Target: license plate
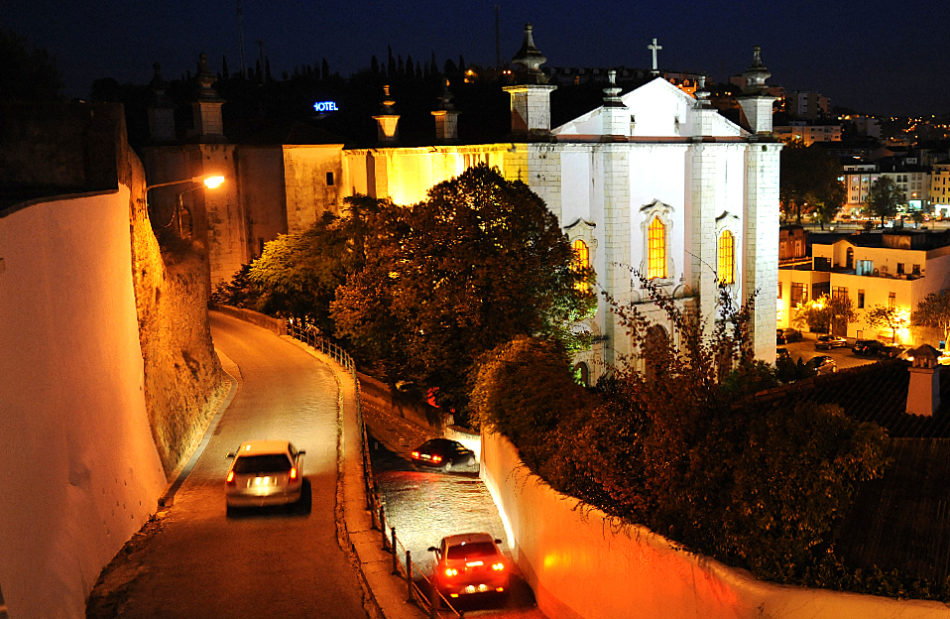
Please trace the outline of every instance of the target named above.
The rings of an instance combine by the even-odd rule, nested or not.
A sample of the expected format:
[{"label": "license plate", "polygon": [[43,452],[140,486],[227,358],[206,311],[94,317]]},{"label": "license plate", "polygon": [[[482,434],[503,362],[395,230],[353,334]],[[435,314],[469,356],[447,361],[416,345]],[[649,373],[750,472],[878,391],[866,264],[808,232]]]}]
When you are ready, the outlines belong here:
[{"label": "license plate", "polygon": [[263,477],[254,477],[254,486],[264,486],[271,485],[271,477],[267,476]]}]

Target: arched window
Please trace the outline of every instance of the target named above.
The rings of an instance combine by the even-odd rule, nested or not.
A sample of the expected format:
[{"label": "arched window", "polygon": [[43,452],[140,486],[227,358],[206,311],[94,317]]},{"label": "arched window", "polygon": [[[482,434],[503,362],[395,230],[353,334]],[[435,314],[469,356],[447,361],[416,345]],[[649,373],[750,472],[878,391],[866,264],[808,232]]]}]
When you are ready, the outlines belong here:
[{"label": "arched window", "polygon": [[718,272],[721,283],[726,284],[733,284],[735,280],[734,274],[735,258],[734,237],[730,231],[725,230],[718,239]]},{"label": "arched window", "polygon": [[589,367],[585,362],[580,362],[574,366],[575,380],[583,386],[588,387],[590,386],[590,372]]},{"label": "arched window", "polygon": [[654,324],[647,331],[641,350],[643,362],[644,377],[648,380],[655,381],[662,377],[670,363],[669,339],[666,331],[662,326]]},{"label": "arched window", "polygon": [[666,234],[666,227],[658,217],[654,217],[649,226],[648,231],[648,279],[663,279],[667,277]]},{"label": "arched window", "polygon": [[[572,248],[574,253],[573,262],[573,267],[575,271],[581,271],[590,267],[590,251],[586,242],[581,239],[575,239],[572,244]],[[579,282],[575,285],[578,290],[587,291],[591,286],[584,282]]]}]

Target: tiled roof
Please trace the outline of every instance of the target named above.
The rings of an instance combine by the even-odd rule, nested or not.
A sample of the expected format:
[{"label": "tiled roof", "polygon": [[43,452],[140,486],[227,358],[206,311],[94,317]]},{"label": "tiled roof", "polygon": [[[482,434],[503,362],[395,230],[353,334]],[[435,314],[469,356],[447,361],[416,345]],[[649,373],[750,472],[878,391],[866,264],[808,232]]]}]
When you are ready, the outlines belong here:
[{"label": "tiled roof", "polygon": [[950,437],[950,367],[940,367],[941,402],[939,408],[932,417],[927,417],[905,414],[909,381],[909,362],[902,360],[889,360],[867,365],[841,370],[836,373],[813,377],[796,383],[756,394],[753,399],[761,406],[790,407],[803,400],[840,405],[847,416],[860,421],[873,421],[886,428],[890,437],[936,438],[941,437]]}]

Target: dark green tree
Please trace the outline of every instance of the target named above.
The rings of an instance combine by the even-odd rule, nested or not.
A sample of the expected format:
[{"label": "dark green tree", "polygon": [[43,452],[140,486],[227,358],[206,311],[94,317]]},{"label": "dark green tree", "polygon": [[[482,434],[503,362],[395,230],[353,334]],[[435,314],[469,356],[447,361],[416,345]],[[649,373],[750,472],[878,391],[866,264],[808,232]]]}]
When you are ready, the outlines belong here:
[{"label": "dark green tree", "polygon": [[841,164],[816,145],[805,147],[801,140],[796,140],[782,149],[781,158],[780,199],[783,216],[786,221],[793,219],[800,224],[803,213],[814,213],[822,227],[833,219],[844,203],[846,196],[845,188],[840,179],[842,172]]},{"label": "dark green tree", "polygon": [[29,102],[56,101],[61,99],[62,79],[54,59],[44,50],[36,49],[25,39],[8,30],[0,29],[0,101],[13,102]]},{"label": "dark green tree", "polygon": [[867,212],[874,217],[880,217],[881,221],[881,226],[883,229],[885,222],[885,218],[892,217],[896,214],[898,205],[903,197],[898,187],[890,177],[883,176],[873,183],[865,202]]},{"label": "dark green tree", "polygon": [[572,345],[566,324],[589,313],[596,299],[589,286],[593,273],[574,269],[573,252],[556,219],[538,196],[520,181],[506,181],[495,169],[480,165],[430,189],[427,200],[408,208],[394,208],[385,229],[365,236],[366,266],[340,289],[332,308],[338,335],[378,355],[391,355],[388,365],[423,389],[437,389],[439,403],[463,413],[467,400],[467,376],[480,354],[521,334],[558,337]]}]

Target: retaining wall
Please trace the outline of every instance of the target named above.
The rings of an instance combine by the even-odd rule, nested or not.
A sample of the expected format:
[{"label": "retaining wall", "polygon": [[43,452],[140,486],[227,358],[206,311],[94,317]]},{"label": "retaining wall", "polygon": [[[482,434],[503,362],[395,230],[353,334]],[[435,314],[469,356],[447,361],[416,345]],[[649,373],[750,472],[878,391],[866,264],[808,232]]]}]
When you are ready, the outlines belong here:
[{"label": "retaining wall", "polygon": [[131,271],[130,190],[122,185],[117,191],[69,197],[31,204],[0,215],[0,472],[0,585],[11,617],[80,617],[85,615],[85,601],[101,569],[152,514],[167,482],[150,430],[144,394],[144,371]]},{"label": "retaining wall", "polygon": [[502,435],[482,433],[481,475],[499,508],[508,531],[512,553],[524,577],[533,588],[540,610],[550,619],[662,617],[702,617],[708,619],[780,617],[784,619],[812,619],[819,617],[878,619],[911,617],[925,619],[950,618],[950,609],[942,603],[926,601],[900,601],[887,598],[771,584],[755,580],[746,571],[728,568],[717,561],[681,550],[672,542],[639,525],[622,525],[599,510],[582,507],[577,500],[554,491],[523,465],[514,446]]}]

